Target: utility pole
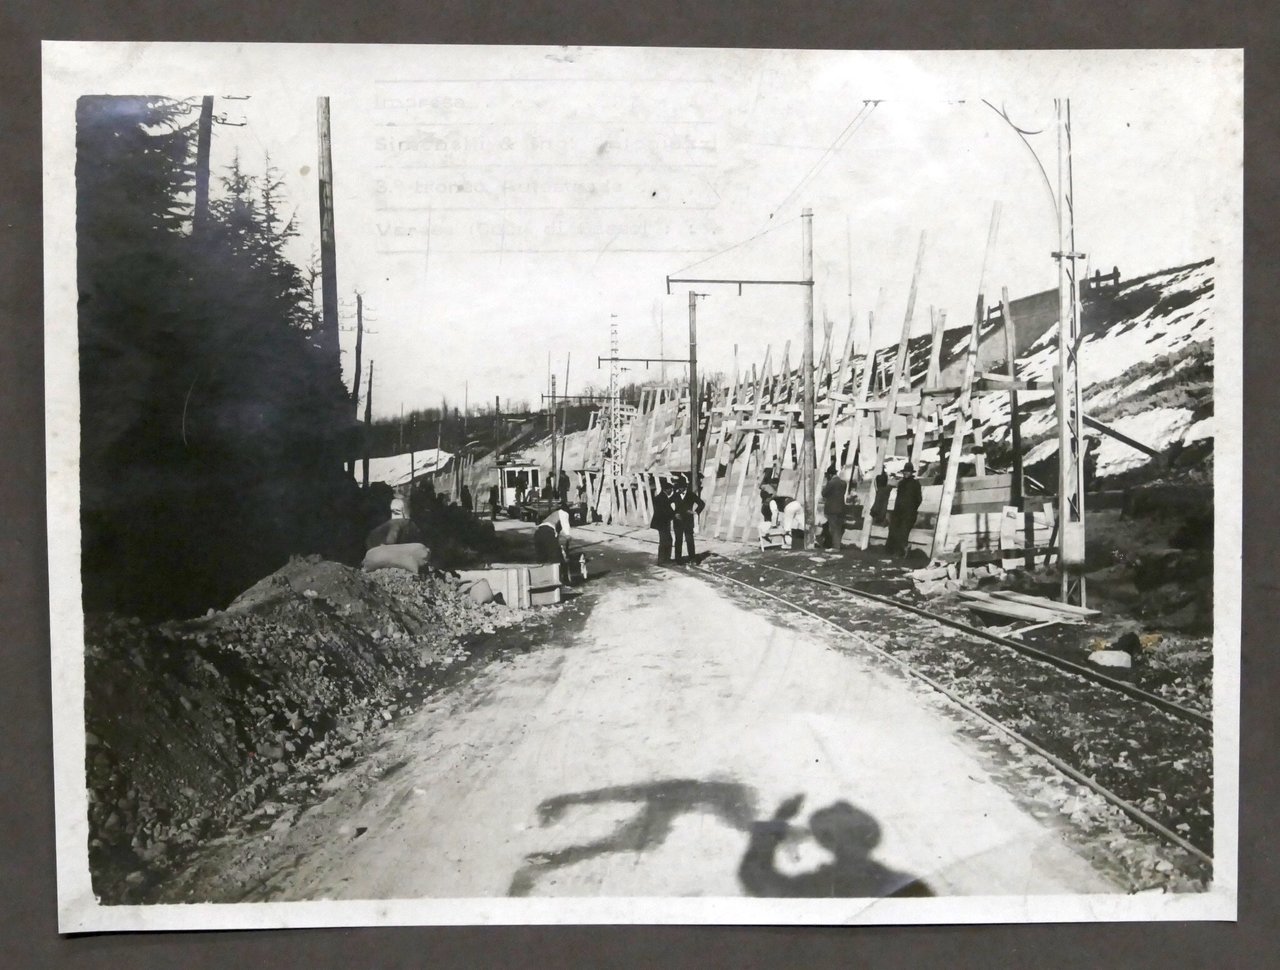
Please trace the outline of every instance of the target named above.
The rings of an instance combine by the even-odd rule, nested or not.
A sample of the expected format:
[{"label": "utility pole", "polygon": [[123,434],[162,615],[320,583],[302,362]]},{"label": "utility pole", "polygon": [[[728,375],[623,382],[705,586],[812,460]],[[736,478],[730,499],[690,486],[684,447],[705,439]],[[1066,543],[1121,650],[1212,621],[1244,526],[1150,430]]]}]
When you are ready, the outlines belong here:
[{"label": "utility pole", "polygon": [[1059,248],[1053,255],[1058,262],[1059,320],[1056,405],[1059,433],[1058,535],[1062,601],[1086,605],[1085,577],[1077,571],[1085,559],[1085,522],[1083,472],[1082,405],[1078,366],[1078,354],[1081,341],[1080,308],[1076,261],[1085,257],[1075,247],[1070,105],[1069,98],[1055,101],[1057,117],[1058,149],[1058,182],[1057,205]]},{"label": "utility pole", "polygon": [[[810,546],[814,535],[813,512],[816,491],[813,482],[813,468],[816,446],[813,424],[814,420],[813,327],[813,287],[812,210],[807,208],[802,211],[803,241],[803,279],[696,278],[670,276],[666,278],[667,294],[671,293],[671,284],[711,284],[736,286],[741,297],[744,286],[805,286],[805,332],[803,416],[804,424],[802,443],[801,476],[804,494],[803,500],[807,522],[807,534]],[[629,358],[618,358],[615,351],[614,360]]]},{"label": "utility pole", "polygon": [[699,495],[699,483],[698,440],[700,425],[700,400],[697,367],[696,299],[707,294],[698,294],[691,290],[689,294],[689,385],[690,445],[690,491],[692,495]]},{"label": "utility pole", "polygon": [[334,220],[333,183],[329,98],[321,96],[317,100],[317,114],[319,149],[319,200],[321,233],[322,319],[317,342],[322,357],[341,374],[336,267],[336,244]]},{"label": "utility pole", "polygon": [[615,488],[621,475],[622,459],[619,453],[622,433],[618,381],[620,372],[618,359],[619,345],[619,333],[617,315],[611,313],[610,326],[610,359],[611,365],[609,377],[609,410],[608,445],[609,461],[603,479],[610,489],[610,523],[615,514],[614,499]]},{"label": "utility pole", "polygon": [[354,386],[352,394],[353,409],[358,415],[360,381],[362,365],[363,315],[362,295],[357,291],[356,295],[357,317],[357,333],[355,351],[355,367]]},{"label": "utility pole", "polygon": [[[569,406],[568,397],[561,396],[563,412],[560,427],[560,442],[559,465],[561,475],[565,474],[564,465]],[[564,386],[566,393],[568,389],[571,357],[571,351],[566,355],[566,366]],[[562,502],[567,499],[567,495],[563,494],[559,496]],[[557,488],[559,488],[559,478],[557,478]]]},{"label": "utility pole", "polygon": [[[665,357],[664,334],[664,309],[660,303],[658,304],[659,316],[659,359]],[[666,373],[666,366],[665,361],[660,366],[660,380],[665,387]]]},{"label": "utility pole", "polygon": [[193,235],[197,236],[201,234],[207,221],[210,175],[211,132],[213,119],[213,96],[203,96],[198,126],[195,184],[195,201],[193,215]]},{"label": "utility pole", "polygon": [[551,451],[550,480],[553,493],[558,487],[556,454],[557,450],[556,407],[556,378],[553,372],[550,376],[550,384],[551,398],[549,408]]},{"label": "utility pole", "polygon": [[370,482],[371,414],[371,409],[373,393],[373,380],[374,364],[371,359],[369,366],[368,388],[366,395],[364,426],[364,437],[362,483],[364,488],[368,489]]},{"label": "utility pole", "polygon": [[501,407],[500,396],[495,395],[494,414],[494,452],[495,466],[501,459],[500,448],[502,436],[501,429]]},{"label": "utility pole", "polygon": [[802,277],[808,284],[804,290],[803,411],[802,467],[801,475],[806,531],[806,548],[813,548],[816,535],[815,514],[815,460],[816,444],[814,423],[815,401],[814,372],[814,323],[812,210],[806,207],[802,212],[803,247]]}]

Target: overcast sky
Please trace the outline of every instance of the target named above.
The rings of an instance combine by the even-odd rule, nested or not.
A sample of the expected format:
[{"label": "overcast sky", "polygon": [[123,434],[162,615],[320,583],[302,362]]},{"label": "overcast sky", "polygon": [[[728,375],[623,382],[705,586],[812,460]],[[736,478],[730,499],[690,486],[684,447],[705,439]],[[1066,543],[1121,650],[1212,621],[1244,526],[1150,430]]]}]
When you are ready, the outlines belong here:
[{"label": "overcast sky", "polygon": [[[928,237],[913,329],[926,329],[930,305],[946,309],[951,326],[971,318],[993,202],[1004,209],[988,272],[989,301],[1006,285],[1014,297],[1056,285],[1056,226],[1051,194],[1031,153],[982,97],[1002,107],[1029,136],[1052,182],[1058,167],[1053,98],[1071,97],[1078,243],[1093,267],[1130,276],[1222,254],[1227,233],[1238,233],[1239,69],[1235,55],[1210,52],[868,53],[612,49],[139,46],[71,58],[67,84],[86,92],[251,95],[250,101],[218,100],[217,111],[245,126],[214,129],[214,170],[238,150],[251,171],[269,149],[298,215],[300,260],[317,244],[315,96],[331,96],[339,282],[345,302],[360,289],[371,319],[364,357],[376,361],[375,414],[463,401],[537,400],[545,388],[548,353],[561,381],[571,353],[570,391],[608,381],[595,359],[608,353],[610,317],[617,314],[624,356],[658,355],[661,318],[667,356],[687,355],[688,287],[665,293],[664,278],[696,263],[691,275],[797,278],[801,271],[801,208],[813,209],[816,317],[833,319],[840,340],[853,310],[859,347],[866,343],[868,314],[884,291],[873,339],[878,346],[897,339],[919,236]],[[735,343],[746,368],[791,339],[795,361],[801,337],[802,289],[715,287],[699,305],[699,358],[703,370],[729,370]],[[354,333],[344,333],[344,369],[350,381]]]}]

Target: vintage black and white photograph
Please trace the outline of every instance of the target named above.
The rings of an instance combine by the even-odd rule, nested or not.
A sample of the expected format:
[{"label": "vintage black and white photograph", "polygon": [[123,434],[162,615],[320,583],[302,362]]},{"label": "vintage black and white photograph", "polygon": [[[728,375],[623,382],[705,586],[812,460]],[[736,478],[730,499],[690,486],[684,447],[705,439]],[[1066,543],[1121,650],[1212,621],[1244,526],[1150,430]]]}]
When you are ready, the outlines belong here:
[{"label": "vintage black and white photograph", "polygon": [[879,923],[1235,918],[1239,646],[1242,56],[1238,50],[871,52],[607,48],[64,43],[44,45],[47,446],[60,925],[64,931],[442,923]]}]

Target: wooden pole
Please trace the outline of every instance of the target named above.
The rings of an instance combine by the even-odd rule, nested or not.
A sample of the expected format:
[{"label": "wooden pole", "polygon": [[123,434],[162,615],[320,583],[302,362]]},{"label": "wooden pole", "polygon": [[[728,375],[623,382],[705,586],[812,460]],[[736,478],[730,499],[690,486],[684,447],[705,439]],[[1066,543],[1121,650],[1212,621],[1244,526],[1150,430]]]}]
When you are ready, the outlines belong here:
[{"label": "wooden pole", "polygon": [[198,126],[197,147],[195,174],[195,198],[192,225],[193,235],[197,236],[202,233],[207,222],[210,173],[210,161],[213,96],[203,96]]},{"label": "wooden pole", "polygon": [[322,319],[317,344],[322,357],[340,373],[341,367],[340,359],[337,282],[336,273],[336,241],[334,219],[333,178],[329,97],[317,98],[317,114],[319,149],[318,174],[319,178],[320,244],[322,282]]},{"label": "wooden pole", "polygon": [[362,295],[357,291],[356,295],[357,313],[357,334],[355,348],[354,385],[352,395],[353,409],[358,414],[359,400],[359,394],[362,364],[363,314]]},{"label": "wooden pole", "polygon": [[697,365],[696,304],[697,294],[690,290],[689,295],[689,377],[690,479],[689,484],[691,496],[700,495],[698,477],[700,469],[698,463],[698,435],[700,422]]},{"label": "wooden pole", "polygon": [[805,548],[814,548],[816,534],[815,514],[815,474],[816,442],[815,438],[814,335],[813,244],[812,209],[802,209],[803,250],[802,277],[808,284],[804,289],[804,296],[803,411],[802,467],[801,474],[803,502],[806,529]]},{"label": "wooden pole", "polygon": [[930,307],[931,327],[931,344],[929,364],[926,381],[926,387],[932,389],[937,387],[940,382],[940,362],[946,315],[945,309],[935,311],[934,307]]},{"label": "wooden pole", "polygon": [[[893,427],[896,414],[898,392],[903,380],[918,284],[926,246],[926,233],[921,231],[916,260],[908,295],[908,300],[885,411],[885,437],[881,441],[877,435],[876,459],[872,472],[872,497],[874,497],[874,480],[882,470],[887,452],[893,441]],[[865,516],[859,547],[865,550],[869,545],[872,522],[869,513]]]},{"label": "wooden pole", "polygon": [[555,494],[558,489],[557,470],[557,435],[556,412],[556,376],[551,373],[550,380],[550,408],[549,406],[551,453],[550,478],[551,494]]},{"label": "wooden pole", "polygon": [[982,319],[985,313],[985,290],[987,265],[997,238],[1002,204],[996,202],[993,207],[988,236],[981,269],[978,291],[957,412],[956,422],[947,464],[938,515],[930,548],[930,559],[938,555],[940,542],[946,542],[965,435],[968,431],[971,419],[972,388],[977,369],[979,337]]},{"label": "wooden pole", "polygon": [[[563,474],[564,469],[566,437],[568,418],[569,399],[566,395],[563,399],[563,413],[561,422],[560,441],[559,467]],[[571,353],[567,353],[564,389],[567,395],[569,384]],[[568,495],[560,495],[561,502],[567,500]],[[559,484],[557,479],[557,489]]]},{"label": "wooden pole", "polygon": [[[1012,465],[1011,502],[1018,510],[1023,519],[1024,533],[1024,566],[1028,569],[1034,569],[1034,526],[1033,513],[1023,511],[1024,477],[1019,408],[1019,395],[1016,388],[1011,388],[1009,395]],[[1008,287],[1001,287],[1001,305],[1004,327],[1007,373],[1011,381],[1016,381],[1016,324],[1011,312]]]},{"label": "wooden pole", "polygon": [[364,426],[364,440],[362,478],[363,488],[368,489],[370,482],[371,415],[371,409],[373,393],[373,383],[374,363],[371,359],[369,366],[368,388],[366,394]]}]

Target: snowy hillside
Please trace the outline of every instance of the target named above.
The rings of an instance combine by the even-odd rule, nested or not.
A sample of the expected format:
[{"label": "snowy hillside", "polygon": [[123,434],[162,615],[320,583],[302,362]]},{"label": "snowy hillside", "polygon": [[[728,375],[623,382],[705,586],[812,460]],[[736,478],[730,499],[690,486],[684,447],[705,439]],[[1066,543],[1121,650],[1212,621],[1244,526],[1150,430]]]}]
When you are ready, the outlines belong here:
[{"label": "snowy hillside", "polygon": [[[1079,359],[1085,414],[1159,451],[1199,441],[1211,448],[1213,433],[1213,260],[1209,260],[1129,281],[1121,285],[1107,309],[1087,321]],[[1025,467],[1029,468],[1054,456],[1058,448],[1052,391],[1020,394]],[[1019,377],[1051,383],[1057,359],[1057,326],[1053,326],[1016,362]],[[1150,457],[1108,436],[1100,436],[1097,476],[1112,476],[1147,464]],[[1005,393],[983,394],[975,412],[991,429],[988,439],[998,451],[1009,443],[1009,398]]]}]

